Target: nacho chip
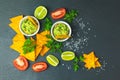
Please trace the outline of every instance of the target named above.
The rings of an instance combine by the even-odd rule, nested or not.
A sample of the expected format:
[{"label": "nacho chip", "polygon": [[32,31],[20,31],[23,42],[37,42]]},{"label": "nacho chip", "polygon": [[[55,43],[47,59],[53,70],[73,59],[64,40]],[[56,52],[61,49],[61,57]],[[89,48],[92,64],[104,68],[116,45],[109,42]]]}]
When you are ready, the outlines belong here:
[{"label": "nacho chip", "polygon": [[42,51],[41,49],[40,55],[43,56],[51,49],[45,46],[43,46]]},{"label": "nacho chip", "polygon": [[40,34],[45,36],[50,34],[50,31],[46,30],[40,33]]},{"label": "nacho chip", "polygon": [[23,34],[16,34],[13,38],[13,40],[12,38],[13,43],[19,41],[23,42],[22,41],[24,42],[25,40],[25,38]]},{"label": "nacho chip", "polygon": [[12,28],[16,33],[21,34],[21,33],[19,29],[19,23],[11,23],[9,24],[10,28]]},{"label": "nacho chip", "polygon": [[36,34],[36,46],[37,44],[36,49],[36,58],[40,53],[42,57],[44,54],[45,56],[45,54],[49,49],[43,46],[48,42],[46,41],[50,40],[45,36],[51,33],[49,32],[51,31],[44,31],[38,34]]},{"label": "nacho chip", "polygon": [[95,55],[93,51],[88,54],[83,54],[84,60],[83,62],[85,62],[85,65],[84,66],[89,69],[98,67],[102,67],[101,66],[100,62],[99,62],[97,57]]},{"label": "nacho chip", "polygon": [[42,45],[37,43],[37,39],[36,42],[31,36],[31,40],[34,41],[35,41],[36,45],[35,52],[35,58],[37,58],[42,48]]},{"label": "nacho chip", "polygon": [[40,44],[45,45],[49,39],[47,37],[40,34],[36,34],[37,43]]},{"label": "nacho chip", "polygon": [[96,67],[101,67],[101,65],[99,61],[96,61],[95,64]]},{"label": "nacho chip", "polygon": [[35,51],[35,57],[37,58],[40,53],[42,49],[42,45],[37,45]]},{"label": "nacho chip", "polygon": [[36,57],[35,59],[35,51],[33,51],[31,52],[25,54],[21,53],[19,54],[23,56],[26,58],[31,61],[35,61]]},{"label": "nacho chip", "polygon": [[13,42],[11,46],[9,47],[12,49],[20,53],[24,52],[22,51],[22,47],[25,41],[25,37],[21,34],[16,34],[13,38],[12,40]]},{"label": "nacho chip", "polygon": [[36,58],[37,58],[39,54],[42,49],[43,44],[40,43],[40,36],[39,38],[37,33],[36,36],[36,51],[35,49],[36,53]]},{"label": "nacho chip", "polygon": [[19,22],[23,17],[23,15],[20,15],[10,18],[10,21],[14,23]]},{"label": "nacho chip", "polygon": [[[35,61],[36,57],[35,58],[36,53],[35,55],[35,49],[34,51],[26,53],[27,54],[21,53],[19,54],[23,56],[26,58],[31,61]],[[31,37],[29,38],[33,41],[34,41],[36,40]]]},{"label": "nacho chip", "polygon": [[18,46],[20,45],[13,44],[9,47],[12,49],[18,52],[19,53],[23,52],[22,51],[21,47]]},{"label": "nacho chip", "polygon": [[21,34],[20,30],[19,29],[19,25],[20,21],[23,17],[23,15],[18,15],[20,16],[17,16],[10,18],[10,21],[13,22],[8,25],[16,32],[16,33]]}]

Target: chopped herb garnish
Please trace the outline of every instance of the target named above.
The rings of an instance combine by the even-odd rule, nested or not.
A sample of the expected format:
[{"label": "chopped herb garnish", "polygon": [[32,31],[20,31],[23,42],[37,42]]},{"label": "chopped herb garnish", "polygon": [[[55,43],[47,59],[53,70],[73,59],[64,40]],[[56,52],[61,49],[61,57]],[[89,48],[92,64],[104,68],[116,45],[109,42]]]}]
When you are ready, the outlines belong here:
[{"label": "chopped herb garnish", "polygon": [[77,70],[78,72],[79,66],[78,64],[77,64],[75,64],[73,65],[75,73]]},{"label": "chopped herb garnish", "polygon": [[[50,48],[51,53],[52,52],[56,52],[59,51],[61,53],[62,52],[61,47],[62,47],[62,43],[58,42],[53,39],[51,35],[46,35],[46,37],[50,39],[45,46],[48,46],[46,47]],[[46,30],[50,31],[50,30],[52,26],[52,24],[53,24],[51,19],[47,17],[46,19],[45,17],[45,21],[43,25],[44,25],[44,30]]]},{"label": "chopped herb garnish", "polygon": [[78,71],[79,67],[79,59],[76,55],[73,61],[73,69],[75,72]]},{"label": "chopped herb garnish", "polygon": [[78,58],[76,55],[73,61],[73,68],[75,72],[79,70],[78,69],[80,68],[80,62],[83,62],[84,61],[84,57],[83,56],[79,56]]},{"label": "chopped herb garnish", "polygon": [[22,45],[23,53],[25,54],[29,52],[35,51],[34,50],[36,46],[35,41],[32,41],[29,37],[27,40],[26,38],[26,42],[25,40],[23,47]]},{"label": "chopped herb garnish", "polygon": [[45,22],[43,23],[44,29],[42,30],[50,30],[52,26],[52,24],[53,24],[51,19],[49,18],[45,18]]},{"label": "chopped herb garnish", "polygon": [[73,10],[68,11],[68,14],[67,12],[64,18],[64,20],[65,20],[70,23],[73,21],[78,14],[78,11],[73,9]]},{"label": "chopped herb garnish", "polygon": [[80,56],[79,59],[82,63],[83,62],[85,58],[82,56]]},{"label": "chopped herb garnish", "polygon": [[60,42],[55,41],[52,37],[51,35],[46,35],[48,39],[49,38],[51,39],[47,42],[46,46],[51,49],[49,50],[52,52],[60,52],[61,53],[62,52],[61,47],[62,47],[62,43]]}]

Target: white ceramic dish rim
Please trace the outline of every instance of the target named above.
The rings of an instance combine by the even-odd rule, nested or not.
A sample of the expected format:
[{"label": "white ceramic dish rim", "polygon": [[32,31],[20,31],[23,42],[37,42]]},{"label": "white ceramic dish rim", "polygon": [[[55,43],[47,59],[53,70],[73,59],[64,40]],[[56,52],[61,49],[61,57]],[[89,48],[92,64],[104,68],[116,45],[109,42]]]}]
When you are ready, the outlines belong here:
[{"label": "white ceramic dish rim", "polygon": [[21,19],[19,25],[19,29],[22,34],[26,36],[33,36],[37,34],[40,28],[40,24],[38,20],[36,20],[38,19],[33,16],[29,16],[31,17],[36,21],[38,25],[38,29],[36,30],[37,31],[32,34],[27,34],[22,31],[21,26],[21,25],[23,21],[24,20],[28,18],[28,16],[25,16],[25,17]]},{"label": "white ceramic dish rim", "polygon": [[69,39],[69,37],[62,40],[59,40],[54,37],[53,32],[54,26],[59,23],[63,23],[66,24],[69,29],[69,36],[71,36],[72,31],[70,26],[67,22],[63,21],[58,21],[54,23],[51,28],[51,35],[53,38],[55,40],[59,42],[63,42]]}]

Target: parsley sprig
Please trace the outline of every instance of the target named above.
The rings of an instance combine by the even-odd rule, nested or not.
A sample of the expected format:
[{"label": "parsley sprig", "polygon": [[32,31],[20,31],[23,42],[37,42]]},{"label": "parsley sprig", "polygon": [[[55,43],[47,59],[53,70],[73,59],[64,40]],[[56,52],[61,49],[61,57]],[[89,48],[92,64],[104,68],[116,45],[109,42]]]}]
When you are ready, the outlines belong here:
[{"label": "parsley sprig", "polygon": [[65,20],[70,23],[73,21],[78,14],[78,11],[73,9],[69,11],[68,11],[65,16],[64,19]]},{"label": "parsley sprig", "polygon": [[83,56],[79,56],[78,58],[76,55],[73,61],[73,69],[75,72],[79,70],[78,69],[80,68],[80,62],[83,62],[84,61],[84,57]]},{"label": "parsley sprig", "polygon": [[[51,49],[49,50],[52,52],[60,52],[61,53],[62,52],[61,47],[62,47],[62,43],[60,42],[55,41],[52,37],[51,34],[45,36],[50,39],[45,46],[46,46]],[[47,17],[46,19],[45,17],[45,21],[43,25],[44,25],[44,30],[46,30],[50,31],[50,30],[52,26],[52,24],[53,24],[51,19]]]},{"label": "parsley sprig", "polygon": [[53,24],[51,19],[47,17],[46,19],[45,17],[45,22],[43,23],[44,27],[43,31],[44,30],[50,30],[52,26],[52,24]]},{"label": "parsley sprig", "polygon": [[32,41],[29,37],[27,40],[26,38],[26,42],[25,40],[23,47],[22,45],[23,53],[23,54],[27,54],[26,53],[34,51],[34,50],[36,46],[35,41]]},{"label": "parsley sprig", "polygon": [[62,42],[58,42],[53,39],[51,35],[47,35],[46,34],[47,38],[51,39],[47,42],[46,46],[51,49],[49,50],[52,52],[58,52],[62,53],[62,48],[61,50],[62,44]]}]

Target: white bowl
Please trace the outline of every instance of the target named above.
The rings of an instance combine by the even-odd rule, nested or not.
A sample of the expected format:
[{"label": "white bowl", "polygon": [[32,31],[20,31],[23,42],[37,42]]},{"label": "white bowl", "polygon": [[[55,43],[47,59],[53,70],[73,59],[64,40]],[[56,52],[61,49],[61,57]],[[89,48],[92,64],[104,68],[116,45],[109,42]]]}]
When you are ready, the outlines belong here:
[{"label": "white bowl", "polygon": [[[63,21],[58,21],[54,23],[51,28],[51,35],[53,38],[55,40],[59,42],[63,42],[69,39],[71,35],[71,28],[69,24],[67,22]],[[67,26],[69,29],[69,33],[68,36],[70,36],[64,39],[56,39],[53,33],[54,28],[56,24],[60,24],[58,23],[62,23],[66,25],[67,25]]]},{"label": "white bowl", "polygon": [[30,34],[25,33],[21,28],[22,23],[26,18],[27,20],[28,16],[25,16],[25,17],[21,19],[19,24],[19,28],[22,34],[26,36],[33,36],[37,34],[40,28],[40,24],[38,20],[33,16],[29,16],[34,20],[35,20],[38,26],[37,25],[37,29],[34,33]]}]

